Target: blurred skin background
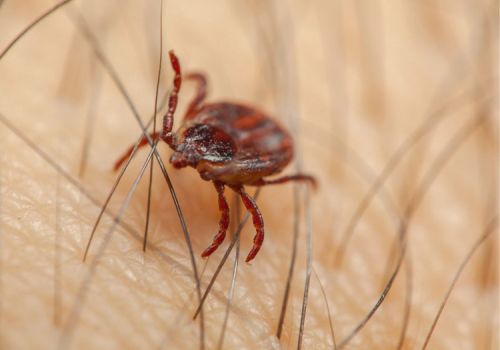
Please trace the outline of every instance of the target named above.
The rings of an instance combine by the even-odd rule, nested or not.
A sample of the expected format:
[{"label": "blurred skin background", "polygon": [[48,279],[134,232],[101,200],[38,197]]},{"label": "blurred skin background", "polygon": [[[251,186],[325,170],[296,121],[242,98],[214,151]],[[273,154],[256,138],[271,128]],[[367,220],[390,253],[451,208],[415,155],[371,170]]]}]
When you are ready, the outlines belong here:
[{"label": "blurred skin background", "polygon": [[[192,319],[198,300],[191,259],[168,188],[156,162],[154,169],[147,253],[141,251],[146,216],[149,169],[138,187],[122,220],[110,236],[113,217],[105,213],[85,264],[81,256],[100,210],[118,175],[111,171],[113,162],[141,135],[139,125],[102,61],[103,57],[111,64],[145,124],[153,115],[160,48],[160,1],[75,1],[34,27],[0,62],[0,348],[201,348],[296,348],[300,340],[304,349],[399,349],[429,348],[436,349],[498,349],[498,236],[496,227],[498,159],[498,1],[223,1],[165,1],[163,8],[163,63],[159,93],[160,103],[172,84],[172,73],[166,51],[174,49],[184,71],[204,71],[209,79],[208,101],[243,101],[269,113],[293,131],[297,159],[283,174],[299,170],[316,175],[320,185],[315,192],[292,184],[264,188],[257,199],[266,224],[266,238],[260,252],[250,266],[241,260],[250,248],[254,230],[248,223],[242,233],[240,262],[232,290],[235,250],[231,253],[205,303],[202,322]],[[206,261],[199,256],[217,232],[219,215],[215,190],[192,169],[176,170],[167,165],[187,224],[203,293],[232,236]],[[0,2],[0,49],[55,2],[38,0]],[[144,148],[133,160],[110,203],[110,213],[118,213],[148,153]],[[195,84],[184,80],[175,121],[176,128],[195,90]],[[304,290],[309,279],[307,311],[301,332]],[[452,291],[430,338],[429,333],[448,291]],[[368,321],[364,322],[386,288],[390,290]],[[163,144],[158,148],[166,164],[171,151]],[[308,269],[308,244],[312,240],[312,270]],[[286,286],[292,260],[293,272],[288,295]],[[227,191],[230,207],[236,208],[234,195]],[[463,262],[467,262],[455,285],[453,281]],[[166,110],[160,107],[158,123]]]}]

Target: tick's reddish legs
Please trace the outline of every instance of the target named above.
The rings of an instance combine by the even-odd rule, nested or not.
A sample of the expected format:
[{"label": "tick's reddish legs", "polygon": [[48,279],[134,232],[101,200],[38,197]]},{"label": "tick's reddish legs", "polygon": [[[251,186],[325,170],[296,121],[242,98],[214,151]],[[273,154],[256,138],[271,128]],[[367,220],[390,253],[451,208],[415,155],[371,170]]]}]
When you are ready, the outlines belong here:
[{"label": "tick's reddish legs", "polygon": [[226,199],[224,195],[224,184],[219,182],[214,181],[214,185],[218,193],[219,211],[220,209],[221,217],[219,223],[219,231],[214,238],[212,244],[200,255],[203,257],[208,257],[221,245],[225,238],[227,229],[229,224],[229,208]]},{"label": "tick's reddish legs", "polygon": [[198,86],[196,95],[190,103],[185,116],[186,119],[191,119],[189,118],[196,114],[192,112],[194,112],[198,109],[199,105],[203,102],[206,96],[207,90],[207,82],[206,78],[203,74],[199,73],[189,73],[184,79],[194,80],[197,82]]},{"label": "tick's reddish legs", "polygon": [[[122,165],[130,156],[135,146],[131,146],[115,163],[113,169],[115,171],[117,171]],[[148,144],[148,140],[144,134],[138,144],[138,149]],[[151,133],[149,135],[153,142],[154,142],[158,139],[159,135],[159,133]]]},{"label": "tick's reddish legs", "polygon": [[180,63],[177,57],[173,51],[169,51],[169,55],[171,63],[173,69],[175,74],[173,82],[173,88],[169,96],[168,109],[163,121],[163,127],[162,132],[160,137],[173,149],[175,149],[175,140],[173,132],[172,134],[173,120],[174,114],[177,106],[178,98],[178,94],[180,90],[182,80]]},{"label": "tick's reddish legs", "polygon": [[[170,58],[172,67],[175,73],[172,92],[169,97],[168,109],[163,121],[163,128],[161,133],[151,133],[150,136],[153,142],[160,138],[166,142],[171,148],[175,150],[175,136],[172,132],[173,122],[173,117],[177,106],[178,96],[182,81],[180,64],[177,57],[172,51],[169,51]],[[115,162],[114,168],[115,172],[130,156],[133,150],[134,145],[127,150],[127,152]],[[143,135],[139,143],[138,149],[148,144],[147,138]]]},{"label": "tick's reddish legs", "polygon": [[252,197],[247,194],[244,190],[243,186],[232,186],[232,189],[240,195],[243,202],[246,208],[252,216],[254,226],[256,230],[256,234],[254,237],[253,246],[246,259],[247,263],[254,259],[261,247],[264,239],[264,225],[263,218],[255,202]]},{"label": "tick's reddish legs", "polygon": [[317,185],[316,179],[313,177],[308,175],[302,174],[297,174],[293,175],[285,176],[275,179],[267,180],[262,178],[255,182],[250,185],[255,186],[262,186],[269,185],[280,184],[292,181],[301,181],[308,182],[315,188]]}]

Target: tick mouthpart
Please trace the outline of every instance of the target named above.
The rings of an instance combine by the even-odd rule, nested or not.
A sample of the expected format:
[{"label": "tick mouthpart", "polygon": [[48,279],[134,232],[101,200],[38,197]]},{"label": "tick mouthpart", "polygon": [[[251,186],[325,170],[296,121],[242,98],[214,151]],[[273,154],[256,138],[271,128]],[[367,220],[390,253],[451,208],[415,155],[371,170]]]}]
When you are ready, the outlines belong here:
[{"label": "tick mouthpart", "polygon": [[197,158],[194,154],[178,152],[174,152],[171,156],[170,158],[170,162],[176,169],[187,167],[187,166],[196,167],[196,166],[199,161],[198,156]]},{"label": "tick mouthpart", "polygon": [[172,154],[170,158],[170,162],[174,167],[179,169],[180,168],[186,167],[188,165],[186,160],[183,156],[182,153],[178,153],[176,152]]}]

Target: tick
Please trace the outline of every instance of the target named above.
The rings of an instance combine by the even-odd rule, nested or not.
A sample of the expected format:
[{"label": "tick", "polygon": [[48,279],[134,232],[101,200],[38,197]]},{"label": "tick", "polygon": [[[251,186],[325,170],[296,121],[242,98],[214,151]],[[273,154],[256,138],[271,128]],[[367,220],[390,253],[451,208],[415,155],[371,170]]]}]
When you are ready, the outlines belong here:
[{"label": "tick", "polygon": [[[172,132],[175,113],[182,79],[180,63],[176,55],[171,50],[169,53],[171,64],[175,74],[173,81],[173,89],[169,97],[168,110],[164,117],[162,131],[149,134],[153,141],[161,139],[174,151],[169,160],[175,168],[194,167],[204,181],[212,181],[218,194],[218,201],[220,213],[219,231],[215,236],[212,243],[200,256],[208,258],[224,241],[229,223],[229,208],[224,192],[226,186],[236,192],[251,215],[256,232],[253,242],[253,246],[246,259],[247,263],[254,259],[261,247],[264,239],[264,220],[256,202],[246,192],[244,186],[261,186],[285,183],[291,181],[307,181],[315,186],[315,178],[305,174],[295,174],[272,179],[265,178],[278,173],[292,160],[294,154],[293,141],[289,133],[278,123],[256,108],[242,104],[225,102],[211,103],[204,103],[207,89],[207,81],[205,75],[198,73],[192,73],[185,76],[186,79],[195,81],[198,86],[196,95],[189,105],[178,132]],[[114,169],[117,170],[131,155],[133,146],[115,163]],[[148,145],[147,137],[143,136],[138,147]]]}]

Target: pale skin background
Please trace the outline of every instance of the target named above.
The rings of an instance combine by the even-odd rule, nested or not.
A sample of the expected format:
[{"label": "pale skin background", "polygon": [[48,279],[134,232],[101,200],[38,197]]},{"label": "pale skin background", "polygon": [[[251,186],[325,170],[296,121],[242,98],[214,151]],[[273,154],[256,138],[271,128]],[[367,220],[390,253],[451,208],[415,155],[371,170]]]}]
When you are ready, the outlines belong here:
[{"label": "pale skin background", "polygon": [[[498,1],[228,1],[215,5],[205,1],[166,1],[164,5],[164,60],[160,96],[170,88],[172,76],[166,52],[175,48],[184,70],[201,69],[209,76],[209,100],[237,100],[255,104],[278,118],[294,132],[300,167],[318,178],[320,186],[305,203],[305,188],[298,187],[299,216],[294,210],[294,186],[265,187],[258,202],[264,216],[267,235],[261,252],[250,266],[241,261],[251,247],[253,230],[248,224],[243,233],[240,263],[224,340],[224,349],[297,348],[306,269],[307,232],[313,232],[313,267],[303,339],[303,349],[328,349],[334,347],[326,310],[330,311],[337,345],[345,339],[375,304],[398,259],[398,217],[421,190],[420,182],[430,174],[437,174],[427,192],[417,202],[408,227],[407,256],[387,298],[366,326],[345,346],[351,349],[397,349],[400,340],[408,294],[410,311],[402,348],[420,349],[457,269],[497,212],[497,49]],[[190,258],[168,189],[155,163],[149,242],[145,255],[140,248],[146,213],[148,175],[142,182],[123,218],[134,234],[119,226],[101,255],[96,254],[113,220],[105,215],[85,265],[80,258],[100,208],[5,125],[6,120],[40,148],[102,205],[117,176],[111,172],[112,162],[141,135],[137,122],[67,11],[63,10],[35,28],[0,63],[0,349],[44,348],[144,348],[189,349],[200,347],[200,324],[191,320],[197,301]],[[135,103],[144,122],[152,115],[159,53],[159,1],[90,1],[67,6],[82,12]],[[498,349],[498,237],[496,229],[474,254],[455,287],[428,346],[433,349]],[[174,170],[168,166],[189,230],[199,273],[206,264],[199,256],[217,230],[218,211],[214,186],[201,180],[193,169]],[[337,261],[340,243],[355,210],[394,153],[430,117],[429,130],[403,157],[356,227],[340,265]],[[219,347],[234,259],[233,251],[204,307],[205,348]],[[54,3],[50,1],[6,1],[0,6],[0,50],[33,19]],[[299,227],[298,252],[281,340],[276,335],[297,218]],[[148,151],[142,150],[129,168],[110,206],[117,213]],[[201,282],[204,291],[230,239],[209,260]],[[184,83],[175,125],[194,91],[193,84]],[[81,169],[86,134],[90,135],[86,167]],[[163,144],[158,148],[166,164],[170,152]],[[475,120],[481,121],[470,134],[462,131]],[[451,157],[442,156],[451,141]],[[290,165],[284,173],[292,173],[296,165]]]}]

